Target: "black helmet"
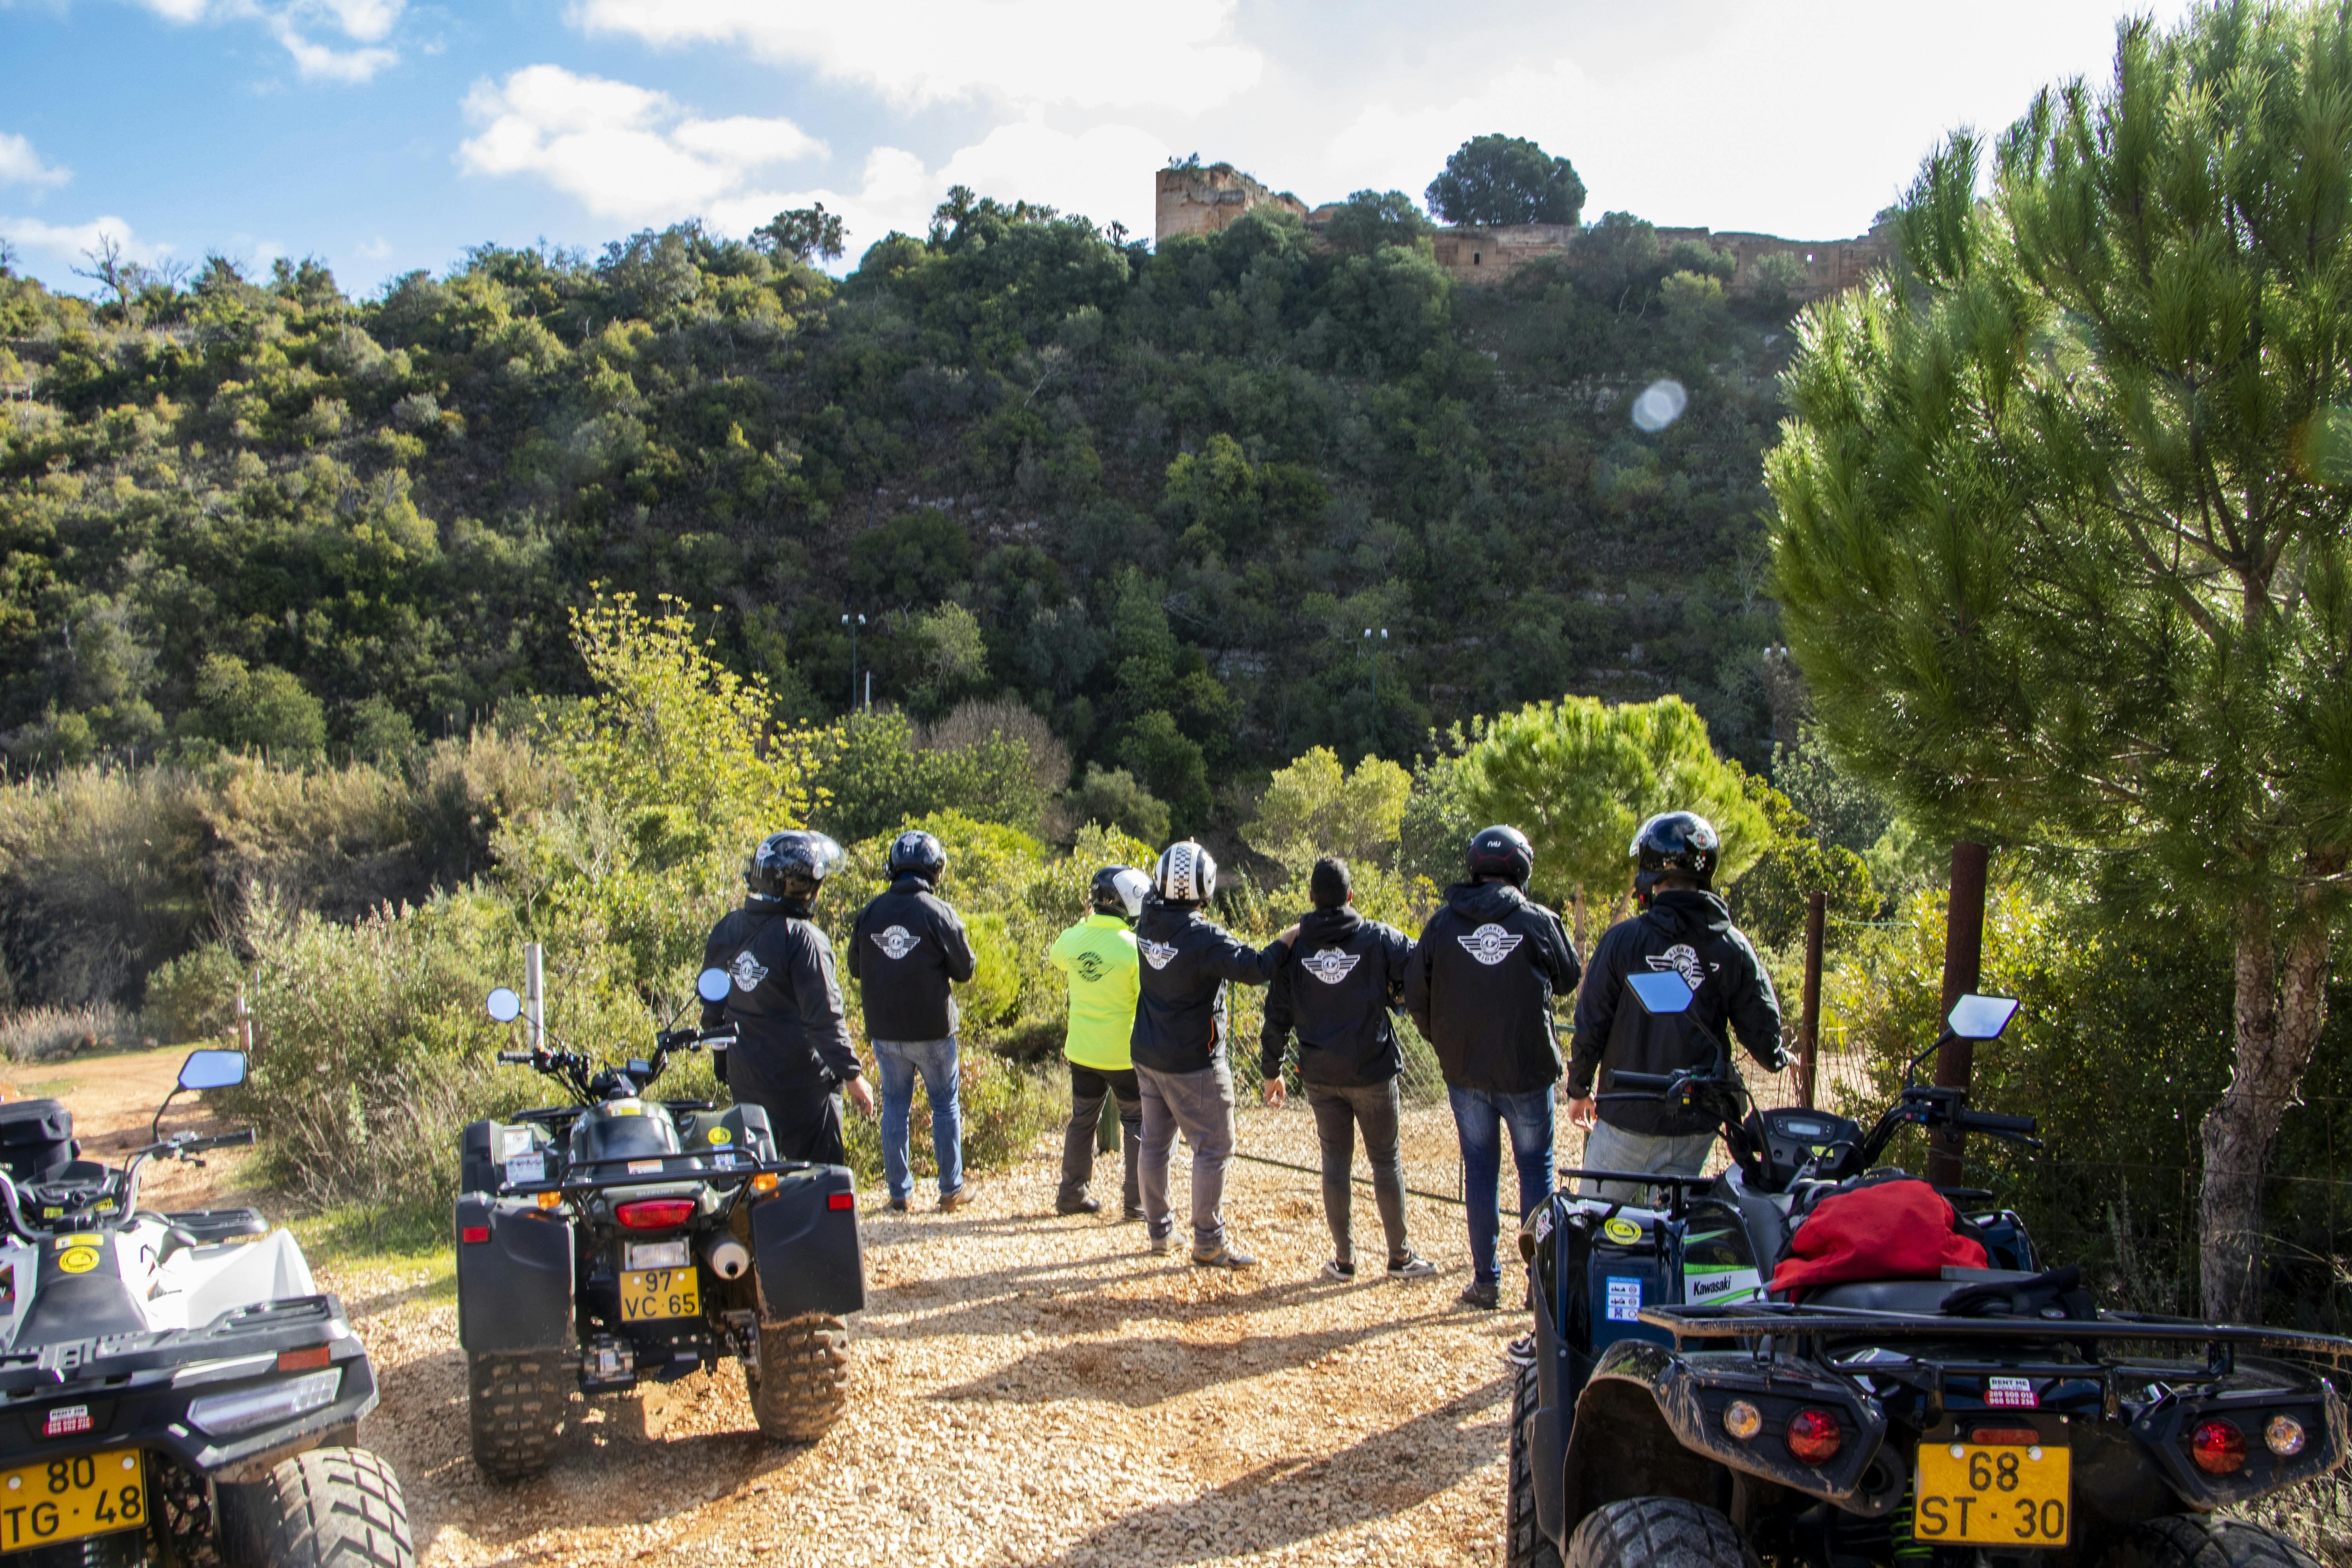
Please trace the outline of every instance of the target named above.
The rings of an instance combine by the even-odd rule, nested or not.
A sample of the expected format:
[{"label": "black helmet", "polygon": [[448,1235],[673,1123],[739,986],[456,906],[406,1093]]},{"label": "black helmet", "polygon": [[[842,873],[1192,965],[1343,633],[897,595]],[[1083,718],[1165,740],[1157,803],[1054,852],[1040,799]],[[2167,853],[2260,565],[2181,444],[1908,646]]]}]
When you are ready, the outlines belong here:
[{"label": "black helmet", "polygon": [[1465,858],[1468,873],[1474,878],[1502,877],[1522,890],[1526,889],[1532,874],[1533,852],[1529,840],[1517,828],[1499,824],[1478,832],[1468,843]]},{"label": "black helmet", "polygon": [[1709,889],[1720,857],[1721,837],[1711,822],[1693,813],[1677,810],[1654,816],[1643,823],[1634,837],[1628,854],[1638,863],[1635,885],[1637,898],[1646,903],[1659,878],[1669,873],[1691,877],[1701,889]]},{"label": "black helmet", "polygon": [[1144,899],[1151,887],[1151,879],[1141,870],[1125,865],[1101,868],[1094,875],[1090,891],[1091,906],[1096,912],[1115,915],[1132,921],[1139,917]]},{"label": "black helmet", "polygon": [[1203,903],[1213,896],[1217,865],[1204,847],[1190,839],[1171,844],[1159,859],[1154,882],[1161,898],[1171,902]]},{"label": "black helmet", "polygon": [[825,879],[840,868],[845,858],[840,846],[829,837],[812,830],[781,830],[766,837],[751,858],[745,871],[746,887],[754,897],[806,902],[815,897]]},{"label": "black helmet", "polygon": [[892,877],[912,874],[935,882],[943,874],[947,862],[946,853],[940,840],[930,833],[919,830],[909,830],[900,834],[892,843],[887,855],[887,867]]}]

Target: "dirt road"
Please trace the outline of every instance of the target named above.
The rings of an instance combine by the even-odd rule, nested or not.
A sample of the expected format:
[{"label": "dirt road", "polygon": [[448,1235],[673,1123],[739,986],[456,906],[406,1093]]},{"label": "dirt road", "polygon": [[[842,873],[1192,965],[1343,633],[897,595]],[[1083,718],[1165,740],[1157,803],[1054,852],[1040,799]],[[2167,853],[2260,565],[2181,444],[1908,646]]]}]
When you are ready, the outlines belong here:
[{"label": "dirt road", "polygon": [[[1454,1269],[1422,1284],[1326,1284],[1318,1275],[1328,1241],[1304,1178],[1239,1164],[1225,1205],[1238,1240],[1265,1259],[1254,1274],[1222,1276],[1144,1254],[1141,1227],[1051,1216],[1054,1172],[1042,1154],[976,1187],[978,1202],[957,1215],[890,1215],[863,1194],[872,1306],[854,1322],[852,1415],[818,1445],[782,1448],[752,1431],[740,1373],[731,1367],[624,1400],[578,1405],[550,1476],[520,1488],[484,1484],[467,1456],[463,1370],[446,1266],[321,1270],[343,1296],[381,1370],[385,1399],[362,1437],[396,1464],[408,1494],[420,1555],[428,1563],[1007,1564],[1490,1563],[1497,1554],[1507,1393],[1502,1351],[1516,1321],[1455,1308],[1463,1251],[1458,1207],[1414,1201],[1415,1242]],[[47,1079],[94,1135],[138,1123],[170,1082],[177,1055],[161,1054],[20,1072],[27,1089]]]}]

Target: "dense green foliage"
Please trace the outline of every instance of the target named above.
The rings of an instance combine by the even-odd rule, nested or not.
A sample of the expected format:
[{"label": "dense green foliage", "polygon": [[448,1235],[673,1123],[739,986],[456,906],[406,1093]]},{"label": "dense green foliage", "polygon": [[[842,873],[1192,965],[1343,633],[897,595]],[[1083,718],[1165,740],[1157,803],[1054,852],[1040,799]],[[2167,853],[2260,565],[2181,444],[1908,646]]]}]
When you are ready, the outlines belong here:
[{"label": "dense green foliage", "polygon": [[1444,169],[1425,192],[1431,209],[1448,222],[1471,225],[1576,224],[1587,192],[1568,159],[1549,156],[1533,141],[1497,133],[1473,137],[1448,157]]}]

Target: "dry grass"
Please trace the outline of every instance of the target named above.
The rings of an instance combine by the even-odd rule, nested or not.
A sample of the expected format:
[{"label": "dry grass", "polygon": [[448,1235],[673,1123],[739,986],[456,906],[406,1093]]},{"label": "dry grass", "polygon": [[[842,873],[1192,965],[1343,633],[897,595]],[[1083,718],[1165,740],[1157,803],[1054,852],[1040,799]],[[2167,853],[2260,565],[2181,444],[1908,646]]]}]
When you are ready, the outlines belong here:
[{"label": "dry grass", "polygon": [[76,1007],[32,1007],[0,1016],[0,1057],[17,1062],[47,1061],[94,1052],[145,1048],[158,1043],[141,1015],[105,1004]]}]

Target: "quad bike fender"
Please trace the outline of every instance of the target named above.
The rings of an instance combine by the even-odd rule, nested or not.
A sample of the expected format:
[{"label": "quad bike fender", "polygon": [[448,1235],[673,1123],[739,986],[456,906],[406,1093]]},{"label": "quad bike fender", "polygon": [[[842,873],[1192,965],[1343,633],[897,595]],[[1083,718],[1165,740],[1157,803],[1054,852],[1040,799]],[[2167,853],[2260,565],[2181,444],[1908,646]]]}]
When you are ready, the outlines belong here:
[{"label": "quad bike fender", "polygon": [[838,1316],[864,1310],[866,1300],[862,1249],[851,1172],[842,1166],[821,1166],[782,1176],[774,1192],[756,1202],[752,1209],[753,1248],[763,1319],[774,1321],[813,1313]]},{"label": "quad bike fender", "polygon": [[[1713,1507],[1716,1498],[1713,1466],[1717,1465],[1821,1499],[1852,1514],[1884,1518],[1900,1502],[1908,1481],[1908,1466],[1884,1443],[1887,1423],[1880,1406],[1832,1382],[1807,1383],[1782,1364],[1768,1383],[1750,1356],[1685,1355],[1655,1344],[1627,1340],[1608,1347],[1579,1397],[1562,1464],[1560,1540],[1587,1514],[1610,1502],[1643,1496],[1673,1496]],[[1837,1456],[1824,1466],[1807,1466],[1788,1454],[1783,1438],[1790,1417],[1806,1407],[1833,1412],[1848,1437]],[[1746,1442],[1733,1437],[1723,1428],[1723,1411],[1735,1399],[1747,1399],[1763,1415],[1763,1430]],[[1553,1521],[1538,1516],[1548,1534]]]},{"label": "quad bike fender", "polygon": [[[2300,1390],[2277,1387],[2295,1373],[2288,1373],[2265,1388],[2224,1391],[2203,1398],[2177,1395],[2156,1402],[2134,1422],[2130,1431],[2143,1452],[2152,1457],[2165,1481],[2183,1503],[2199,1513],[2237,1505],[2331,1472],[2345,1460],[2347,1445],[2346,1405],[2328,1381],[2305,1375]],[[2189,1438],[2195,1427],[2209,1417],[2228,1418],[2248,1436],[2243,1466],[2231,1475],[2217,1476],[2201,1471],[2189,1458]],[[2300,1423],[2308,1436],[2301,1451],[2292,1456],[2275,1456],[2259,1437],[2266,1422],[2274,1415],[2288,1415]]]},{"label": "quad bike fender", "polygon": [[468,1353],[562,1348],[572,1330],[574,1270],[572,1230],[565,1221],[512,1203],[500,1204],[475,1193],[460,1196],[456,1206],[461,1345]]}]

